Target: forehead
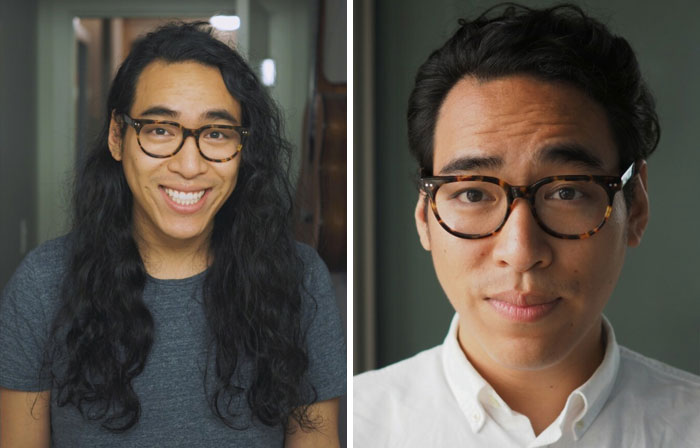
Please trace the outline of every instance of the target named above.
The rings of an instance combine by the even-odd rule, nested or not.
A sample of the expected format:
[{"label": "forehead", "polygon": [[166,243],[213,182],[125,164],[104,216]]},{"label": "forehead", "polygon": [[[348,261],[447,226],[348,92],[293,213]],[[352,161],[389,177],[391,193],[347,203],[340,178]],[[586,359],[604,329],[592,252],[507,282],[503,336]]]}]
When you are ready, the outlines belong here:
[{"label": "forehead", "polygon": [[[442,168],[460,158],[489,158],[501,161],[502,168],[530,171],[545,169],[549,166],[576,162],[576,154],[600,161],[600,171],[613,171],[617,169],[617,151],[606,114],[602,107],[575,87],[562,83],[541,81],[527,76],[510,76],[487,81],[480,81],[471,77],[460,80],[449,92],[440,108],[434,134],[434,173],[439,174]],[[573,157],[567,159],[566,149],[572,149]],[[553,147],[557,155],[551,157]]]},{"label": "forehead", "polygon": [[174,111],[185,119],[199,116],[201,112],[214,109],[226,109],[240,121],[240,104],[228,91],[218,68],[191,61],[171,63],[160,61],[154,61],[145,67],[137,80],[133,104],[131,110],[133,114],[137,115],[149,108],[160,106]]}]

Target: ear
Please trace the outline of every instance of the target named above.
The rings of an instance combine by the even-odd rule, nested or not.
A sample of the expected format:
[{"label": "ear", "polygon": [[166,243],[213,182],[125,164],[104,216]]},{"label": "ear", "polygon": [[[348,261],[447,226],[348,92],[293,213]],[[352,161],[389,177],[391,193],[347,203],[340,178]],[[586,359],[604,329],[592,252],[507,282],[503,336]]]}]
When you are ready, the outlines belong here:
[{"label": "ear", "polygon": [[428,221],[429,217],[427,216],[429,205],[428,198],[424,192],[419,192],[418,198],[414,215],[418,234],[423,248],[427,251],[431,251],[430,239],[430,235]]},{"label": "ear", "polygon": [[116,120],[115,115],[113,110],[110,121],[108,137],[108,144],[110,152],[113,158],[117,161],[122,161],[122,140],[121,127],[120,123]]},{"label": "ear", "polygon": [[627,244],[631,247],[636,247],[641,243],[642,237],[648,222],[649,216],[649,206],[647,176],[647,165],[646,161],[642,161],[639,165],[637,174],[638,180],[635,186],[634,194],[628,211],[627,222]]}]

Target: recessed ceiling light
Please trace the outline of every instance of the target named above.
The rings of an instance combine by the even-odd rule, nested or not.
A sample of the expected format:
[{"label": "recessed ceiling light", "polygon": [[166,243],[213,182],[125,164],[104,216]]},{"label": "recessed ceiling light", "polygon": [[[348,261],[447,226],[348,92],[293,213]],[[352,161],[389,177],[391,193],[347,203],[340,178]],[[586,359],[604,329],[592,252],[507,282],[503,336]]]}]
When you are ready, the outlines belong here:
[{"label": "recessed ceiling light", "polygon": [[222,15],[217,15],[210,18],[210,24],[215,28],[222,31],[231,31],[239,29],[241,24],[239,17],[234,15],[230,16]]}]

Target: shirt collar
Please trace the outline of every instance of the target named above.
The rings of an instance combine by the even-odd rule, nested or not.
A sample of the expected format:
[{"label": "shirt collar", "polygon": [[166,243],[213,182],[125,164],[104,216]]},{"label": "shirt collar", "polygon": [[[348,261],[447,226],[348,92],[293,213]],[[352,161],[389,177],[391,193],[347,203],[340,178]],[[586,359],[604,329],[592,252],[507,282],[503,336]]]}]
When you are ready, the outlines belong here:
[{"label": "shirt collar", "polygon": [[614,331],[611,324],[605,316],[603,316],[603,327],[606,344],[605,354],[602,362],[590,378],[582,385],[571,393],[570,397],[576,393],[583,401],[583,409],[573,420],[574,439],[578,440],[589,427],[598,415],[610,396],[613,387],[619,370],[620,360],[619,347],[617,343]]},{"label": "shirt collar", "polygon": [[458,334],[459,316],[455,313],[443,345],[442,358],[443,366],[448,384],[457,401],[460,408],[466,417],[473,431],[478,432],[484,424],[486,416],[483,406],[478,398],[481,393],[490,386],[471,364],[462,350],[458,341]]},{"label": "shirt collar", "polygon": [[[539,437],[559,439],[563,432],[569,431],[574,440],[578,440],[591,425],[609,397],[618,372],[620,360],[619,349],[613,329],[607,318],[603,315],[603,327],[606,340],[606,348],[603,361],[590,378],[570,394],[564,408],[559,416]],[[444,342],[442,353],[442,363],[447,382],[459,406],[474,432],[479,432],[489,417],[484,408],[486,397],[496,397],[500,404],[506,408],[510,415],[516,415],[500,398],[486,381],[476,370],[467,358],[458,342],[459,315],[455,314]]]}]

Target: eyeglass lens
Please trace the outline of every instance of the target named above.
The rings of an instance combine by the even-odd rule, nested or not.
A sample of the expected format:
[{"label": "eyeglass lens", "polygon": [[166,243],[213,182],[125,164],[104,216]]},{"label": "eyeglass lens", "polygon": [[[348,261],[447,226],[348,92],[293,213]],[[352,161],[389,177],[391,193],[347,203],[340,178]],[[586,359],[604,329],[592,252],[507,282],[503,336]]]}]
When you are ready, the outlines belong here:
[{"label": "eyeglass lens", "polygon": [[[540,186],[535,193],[534,202],[535,212],[540,222],[551,231],[564,235],[580,235],[595,229],[604,221],[609,203],[609,197],[604,187],[597,183],[589,181],[576,181],[558,180]],[[476,236],[489,234],[497,229],[503,222],[508,212],[508,195],[502,187],[493,183],[480,181],[460,181],[443,184],[436,192],[435,203],[438,213],[444,224],[455,232]]]},{"label": "eyeglass lens", "polygon": [[[183,140],[183,131],[180,127],[164,123],[156,123],[152,124],[144,123],[139,133],[139,141],[143,148],[150,153],[160,156],[167,156],[173,154],[180,146]],[[202,130],[198,139],[198,147],[205,156],[212,159],[224,159],[232,156],[238,151],[242,141],[241,136],[235,129],[213,127]]]}]

